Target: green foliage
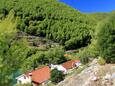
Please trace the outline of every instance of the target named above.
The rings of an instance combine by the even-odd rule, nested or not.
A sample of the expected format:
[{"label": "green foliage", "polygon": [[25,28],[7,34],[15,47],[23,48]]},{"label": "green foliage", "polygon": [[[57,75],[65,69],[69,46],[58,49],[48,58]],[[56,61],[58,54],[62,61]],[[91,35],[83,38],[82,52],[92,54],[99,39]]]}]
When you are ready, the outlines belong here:
[{"label": "green foliage", "polygon": [[59,71],[56,69],[55,69],[51,71],[51,79],[52,83],[56,84],[63,80],[64,80],[65,75],[60,71]]},{"label": "green foliage", "polygon": [[40,66],[41,65],[57,64],[58,64],[62,63],[68,60],[63,56],[64,54],[64,49],[61,47],[54,47],[56,48],[52,48],[47,51],[38,51],[34,54],[29,57],[29,58],[25,60],[24,64],[22,64],[22,69],[20,69],[24,72],[31,70]]},{"label": "green foliage", "polygon": [[11,66],[13,63],[12,64],[8,62],[11,62],[12,61],[11,58],[9,58],[10,53],[9,55],[8,53],[11,43],[11,42],[13,38],[14,33],[15,35],[15,25],[13,21],[11,20],[15,19],[13,17],[13,13],[11,12],[9,16],[4,20],[1,22],[0,23],[0,74],[1,72],[0,77],[0,85],[4,85],[5,86],[10,82],[11,82],[11,78],[12,80],[11,76],[9,76],[12,72],[14,70]]},{"label": "green foliage", "polygon": [[[15,16],[18,17],[17,26],[18,29],[26,32],[32,35],[35,35],[45,37],[61,44],[65,46],[66,49],[74,49],[82,47],[88,45],[89,42],[90,44],[91,34],[90,32],[93,30],[95,22],[87,16],[82,14],[78,11],[70,7],[65,5],[66,4],[61,3],[56,0],[19,0],[12,0],[14,1],[8,0],[1,0],[0,3],[3,5],[0,5],[1,13],[5,16],[7,15],[7,11],[8,13],[12,8],[15,12]],[[4,8],[6,13],[3,12]]]},{"label": "green foliage", "polygon": [[9,15],[3,20],[2,21],[1,23],[0,21],[0,38],[4,37],[6,34],[11,35],[11,33],[14,34],[16,33],[16,27],[15,23],[16,23],[14,16],[14,11],[10,11]]},{"label": "green foliage", "polygon": [[96,46],[97,39],[96,41],[94,37],[91,41],[91,44],[86,47],[82,48],[84,49],[80,51],[79,56],[82,57],[96,58],[99,54],[98,48]]},{"label": "green foliage", "polygon": [[26,32],[32,35],[40,36],[45,37],[54,41],[58,42],[63,45],[64,45],[66,49],[71,49],[76,48],[87,45],[89,42],[91,38],[90,30],[92,30],[92,26],[90,26],[91,23],[87,17],[88,16],[83,15],[79,12],[69,7],[64,4],[60,3],[55,0],[5,0],[0,0],[0,19],[2,19],[2,22],[0,22],[0,71],[1,75],[0,76],[1,85],[7,86],[9,83],[9,86],[10,86],[12,79],[12,73],[13,73],[17,70],[23,69],[25,71],[24,72],[32,69],[44,64],[52,64],[50,63],[59,64],[65,62],[67,59],[63,57],[64,51],[64,49],[59,47],[54,48],[44,52],[42,51],[35,50],[28,47],[28,45],[25,40],[16,40],[16,28],[19,30]]},{"label": "green foliage", "polygon": [[98,12],[96,13],[91,13],[87,15],[93,18],[97,21],[97,23],[100,21],[104,20],[106,18],[111,14],[109,13]]},{"label": "green foliage", "polygon": [[64,51],[63,47],[54,47],[56,48],[49,49],[47,53],[46,51],[46,57],[50,58],[49,59],[49,62],[55,64],[60,64],[68,60],[64,57]]},{"label": "green foliage", "polygon": [[82,64],[87,64],[89,61],[89,57],[87,56],[83,56],[85,57],[80,57],[80,60]]},{"label": "green foliage", "polygon": [[98,62],[100,65],[104,65],[106,63],[105,59],[104,59],[101,57],[98,58]]},{"label": "green foliage", "polygon": [[115,19],[114,21],[115,17],[115,15],[114,17],[115,13],[112,13],[110,17],[101,24],[100,23],[100,27],[98,27],[99,31],[97,34],[97,47],[99,51],[99,56],[103,57],[106,61],[106,62],[113,63],[115,62],[115,52],[114,54],[115,50]]},{"label": "green foliage", "polygon": [[[9,82],[10,83],[13,81],[10,81],[14,78],[11,76],[13,72],[18,71],[16,70],[20,68],[22,63],[25,61],[27,54],[28,50],[27,46],[24,46],[26,45],[22,43],[24,42],[19,41],[21,42],[12,42],[12,44],[10,45],[6,45],[8,44],[4,45],[8,47],[6,48],[2,48],[2,50],[0,50],[0,52],[2,56],[0,58],[2,58],[2,62],[0,63],[2,66],[0,69],[0,74],[1,72],[0,79],[1,83],[0,84],[6,86],[7,86],[8,83],[9,85],[10,86]],[[3,47],[2,45],[1,47]]]},{"label": "green foliage", "polygon": [[[83,47],[87,46],[82,52],[80,56],[81,62],[84,64],[88,63],[90,57],[95,57],[99,56],[103,57],[106,61],[107,62],[114,63],[115,61],[115,23],[114,18],[115,20],[114,11],[112,14],[107,20],[98,25],[98,27],[95,31],[96,24],[97,26],[98,21],[103,20],[103,18],[108,16],[109,14],[103,13],[105,14],[92,14],[92,17],[89,17],[89,15],[82,14],[78,11],[64,4],[59,2],[56,0],[0,0],[0,85],[3,86],[12,86],[12,78],[13,80],[12,74],[14,74],[14,72],[18,70],[22,70],[22,72],[26,72],[31,70],[42,65],[56,64],[60,64],[68,60],[63,56],[64,54],[64,49],[74,49]],[[39,51],[38,49],[29,47],[27,41],[24,39],[17,39],[16,37],[17,33],[16,35],[17,30],[25,32],[31,35],[43,37],[50,39],[64,46],[64,48],[63,47],[59,46],[52,48],[49,44],[48,48],[49,47],[47,51]],[[57,83],[64,79],[64,75],[60,72],[56,70],[52,70],[52,82]],[[104,60],[100,57],[99,62],[99,63],[104,64]],[[40,40],[34,40],[34,45],[36,45],[38,41],[42,41]],[[44,40],[43,42],[44,44],[48,41]]]},{"label": "green foliage", "polygon": [[28,45],[25,40],[16,40],[15,38],[16,32],[16,28],[15,23],[16,21],[14,17],[14,13],[12,10],[9,15],[0,23],[0,85],[5,86],[9,85],[10,86],[12,85],[12,81],[13,77],[12,74],[19,69],[21,65],[25,60],[27,56],[28,50],[29,50],[27,46]]}]

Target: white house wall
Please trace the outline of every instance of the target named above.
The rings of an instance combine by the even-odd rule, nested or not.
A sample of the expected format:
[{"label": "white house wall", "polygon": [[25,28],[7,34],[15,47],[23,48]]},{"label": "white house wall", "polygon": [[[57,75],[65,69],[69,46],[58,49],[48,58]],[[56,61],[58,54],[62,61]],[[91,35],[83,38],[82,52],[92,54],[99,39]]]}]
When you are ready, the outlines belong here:
[{"label": "white house wall", "polygon": [[24,84],[31,83],[31,77],[29,75],[28,77],[24,75],[22,75],[16,78],[17,80],[17,84]]}]

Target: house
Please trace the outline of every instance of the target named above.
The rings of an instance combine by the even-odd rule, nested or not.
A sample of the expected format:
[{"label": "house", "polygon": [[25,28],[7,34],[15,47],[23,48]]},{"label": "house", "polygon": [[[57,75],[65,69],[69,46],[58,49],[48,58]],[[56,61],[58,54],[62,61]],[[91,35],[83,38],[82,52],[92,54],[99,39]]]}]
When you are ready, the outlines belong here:
[{"label": "house", "polygon": [[51,64],[50,66],[51,70],[56,69],[59,71],[63,72],[65,74],[69,73],[69,70],[73,70],[72,69],[81,65],[80,60],[72,60],[68,61],[64,63],[59,65],[55,65]]},{"label": "house", "polygon": [[63,72],[64,74],[68,71],[61,65],[55,65],[51,64],[51,66],[50,64],[51,70],[56,69],[59,71]]},{"label": "house", "polygon": [[33,85],[34,86],[38,86],[38,85],[47,83],[50,78],[50,68],[48,66],[44,66],[46,67],[43,67],[39,69],[34,70],[25,74],[23,74],[19,76],[16,78],[17,82],[17,84],[25,84],[32,83]]},{"label": "house", "polygon": [[50,72],[51,70],[56,68],[58,70],[63,72],[65,74],[70,72],[68,71],[76,67],[77,67],[81,64],[79,60],[71,60],[69,61],[68,61],[64,63],[59,65],[55,65],[51,64],[49,68],[49,66],[45,66],[41,68],[33,70],[33,71],[26,73],[21,75],[16,78],[17,79],[17,83],[19,84],[23,84],[32,83],[33,85],[34,86],[38,86],[39,85],[48,83],[49,78],[50,80],[50,74],[51,76]]},{"label": "house", "polygon": [[68,61],[62,64],[62,65],[67,71],[74,68],[79,66],[80,64],[80,60],[71,60],[69,61]]},{"label": "house", "polygon": [[21,75],[17,77],[16,76],[17,84],[24,84],[31,83],[31,77],[26,75],[27,74],[23,74]]},{"label": "house", "polygon": [[37,69],[31,72],[31,78],[33,86],[38,86],[38,85],[47,83],[50,78],[50,68],[47,66],[44,67],[39,69]]}]

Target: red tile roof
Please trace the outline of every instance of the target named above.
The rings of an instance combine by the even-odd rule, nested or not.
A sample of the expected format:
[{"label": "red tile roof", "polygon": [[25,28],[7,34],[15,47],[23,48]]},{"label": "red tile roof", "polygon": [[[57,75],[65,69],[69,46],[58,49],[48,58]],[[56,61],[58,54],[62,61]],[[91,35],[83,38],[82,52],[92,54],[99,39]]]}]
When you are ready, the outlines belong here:
[{"label": "red tile roof", "polygon": [[47,66],[44,67],[39,69],[37,69],[31,72],[32,73],[32,77],[31,75],[32,78],[32,81],[39,84],[49,79],[50,79],[50,68]]},{"label": "red tile roof", "polygon": [[68,61],[62,64],[62,66],[68,70],[69,69],[71,69],[75,67],[75,63],[80,62],[80,60],[71,60],[69,61]]}]

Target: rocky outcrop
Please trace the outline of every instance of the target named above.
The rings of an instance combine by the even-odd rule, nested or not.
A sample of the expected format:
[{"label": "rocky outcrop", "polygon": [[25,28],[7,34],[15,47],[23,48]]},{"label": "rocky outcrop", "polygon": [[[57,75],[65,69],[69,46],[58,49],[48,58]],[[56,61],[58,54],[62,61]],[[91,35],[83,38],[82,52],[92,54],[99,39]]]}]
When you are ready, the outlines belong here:
[{"label": "rocky outcrop", "polygon": [[107,64],[103,66],[102,66],[98,64],[96,59],[91,63],[88,65],[90,66],[85,69],[79,74],[75,73],[68,77],[63,81],[58,84],[57,86],[115,86],[115,68],[114,70],[115,65],[113,64]]}]

